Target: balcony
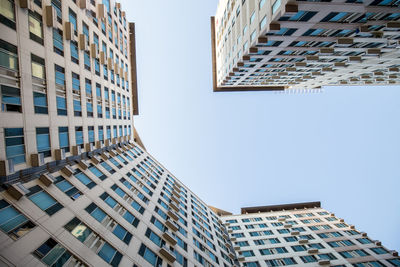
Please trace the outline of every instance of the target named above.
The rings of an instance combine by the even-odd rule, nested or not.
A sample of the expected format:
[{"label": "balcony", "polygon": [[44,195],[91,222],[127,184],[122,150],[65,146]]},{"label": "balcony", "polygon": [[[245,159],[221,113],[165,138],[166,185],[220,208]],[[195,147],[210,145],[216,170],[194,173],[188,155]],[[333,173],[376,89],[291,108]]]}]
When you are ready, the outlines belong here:
[{"label": "balcony", "polygon": [[179,207],[175,204],[172,202],[170,202],[169,205],[169,207],[173,209],[177,212],[179,211]]},{"label": "balcony", "polygon": [[171,217],[173,220],[178,221],[179,219],[179,218],[176,212],[170,209],[169,211],[168,209],[168,213],[167,213],[169,217]]},{"label": "balcony", "polygon": [[174,232],[176,232],[179,228],[179,226],[174,222],[168,219],[167,221],[166,219],[166,226],[171,230]]},{"label": "balcony", "polygon": [[322,259],[318,261],[318,264],[321,265],[330,265],[330,260],[326,259]]},{"label": "balcony", "polygon": [[172,234],[171,232],[167,231],[165,231],[162,236],[165,240],[169,242],[172,246],[175,246],[177,244],[177,240],[175,238]]},{"label": "balcony", "polygon": [[168,261],[172,263],[175,262],[176,258],[174,254],[171,250],[164,246],[162,247],[161,247],[160,251],[159,251],[161,255],[165,257]]}]

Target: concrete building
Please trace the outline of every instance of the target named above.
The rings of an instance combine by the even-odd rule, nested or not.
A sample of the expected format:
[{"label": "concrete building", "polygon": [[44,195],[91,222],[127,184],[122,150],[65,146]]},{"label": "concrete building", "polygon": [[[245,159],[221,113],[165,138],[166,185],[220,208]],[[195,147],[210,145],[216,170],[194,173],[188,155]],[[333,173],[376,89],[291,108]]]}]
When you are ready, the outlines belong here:
[{"label": "concrete building", "polygon": [[127,22],[125,12],[121,10],[120,4],[109,0],[100,1],[78,0],[73,1],[47,0],[6,0],[1,3],[0,16],[0,93],[1,101],[0,122],[0,175],[4,176],[17,173],[21,170],[39,166],[98,148],[133,137],[133,115],[137,113],[137,99],[136,76],[134,25]]},{"label": "concrete building", "polygon": [[400,259],[397,251],[391,251],[382,246],[381,242],[369,238],[366,233],[357,231],[353,225],[349,225],[335,215],[321,208],[320,202],[310,202],[284,205],[266,206],[242,208],[240,215],[233,215],[223,211],[214,210],[221,215],[221,219],[227,230],[230,239],[233,244],[240,266],[254,267],[295,265],[300,266],[330,266],[343,267],[347,266],[366,267],[400,266]]},{"label": "concrete building", "polygon": [[[304,242],[302,235],[308,240],[318,240],[320,234],[337,237],[314,220],[320,217],[329,218],[327,224],[334,225],[336,218],[324,213],[314,202],[307,212],[321,212],[314,216],[290,218],[280,216],[290,212],[287,206],[279,207],[276,224],[269,223],[271,215],[256,219],[262,212],[271,213],[270,208],[245,208],[242,215],[235,215],[210,207],[145,151],[143,144],[133,125],[133,115],[138,113],[136,74],[135,29],[133,23],[128,23],[119,3],[108,0],[0,0],[0,95],[1,99],[0,130],[0,266],[128,266],[132,267],[161,266],[224,266],[259,266],[254,261],[265,261],[255,248],[254,256],[242,250],[243,244],[256,241],[249,227],[241,228],[241,224],[253,221],[268,226],[260,235],[276,227],[278,232],[289,231],[291,237],[300,239],[299,256],[311,262],[315,258],[321,263],[327,263],[326,258],[320,259],[324,248]],[[362,259],[400,266],[398,257],[375,242],[361,247],[370,254]],[[345,236],[358,236],[352,228],[339,221],[338,226]],[[268,245],[263,248],[264,254],[283,251]],[[333,247],[324,254],[337,256],[342,251]],[[359,253],[353,245],[347,255]],[[277,260],[274,266],[282,265],[285,260]],[[297,264],[303,264],[297,257],[292,255]],[[232,220],[244,219],[237,223]]]},{"label": "concrete building", "polygon": [[211,18],[213,82],[214,91],[243,91],[305,89],[318,89],[322,86],[333,85],[388,85],[400,83],[399,67],[400,63],[400,2],[396,0],[334,0],[322,1],[262,0],[220,0],[215,17]]}]

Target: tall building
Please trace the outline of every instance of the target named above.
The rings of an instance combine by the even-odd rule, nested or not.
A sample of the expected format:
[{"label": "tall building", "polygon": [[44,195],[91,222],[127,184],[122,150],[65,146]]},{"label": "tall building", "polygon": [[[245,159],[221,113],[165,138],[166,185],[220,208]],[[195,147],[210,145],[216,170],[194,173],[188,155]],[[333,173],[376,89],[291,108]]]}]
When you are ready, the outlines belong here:
[{"label": "tall building", "polygon": [[387,85],[400,83],[399,67],[400,49],[400,2],[396,0],[330,0],[326,1],[252,0],[220,0],[215,17],[211,18],[213,85],[214,91],[242,91],[304,89],[317,89],[327,85]]},{"label": "tall building", "polygon": [[235,250],[240,266],[254,267],[295,265],[302,266],[330,266],[343,267],[347,266],[366,267],[400,266],[400,259],[397,252],[388,250],[379,241],[370,239],[366,233],[357,231],[353,225],[349,225],[335,215],[321,208],[320,202],[311,202],[282,205],[251,207],[242,208],[240,215],[235,215],[213,208],[220,216]]},{"label": "tall building", "polygon": [[[235,215],[210,207],[145,151],[140,138],[133,126],[133,115],[138,113],[136,78],[135,28],[133,23],[128,23],[119,3],[107,0],[19,0],[1,0],[0,15],[0,94],[1,98],[0,133],[0,266],[128,266],[133,267],[166,266],[257,266],[263,263],[265,254],[282,251],[266,244],[261,256],[255,248],[254,257],[247,261],[248,252],[239,252],[245,241],[250,245],[257,235],[244,229],[252,229],[247,222],[257,221],[260,228],[265,228],[260,235],[272,232],[279,241],[278,233],[289,230],[291,238],[298,238],[305,251],[298,254],[311,262],[315,258],[319,261],[324,248],[310,245],[323,233],[329,237],[337,237],[315,221],[310,224],[301,218],[278,217],[290,212],[288,206],[279,207],[277,222],[270,222],[270,208],[245,208],[242,215]],[[370,253],[362,259],[400,266],[398,256],[377,244],[362,246],[362,250],[354,248],[342,257],[356,253]],[[339,221],[337,226],[343,236],[357,235],[354,229]],[[333,217],[323,213],[314,203],[309,212],[320,211],[319,217],[330,218],[328,224],[333,224]],[[330,249],[323,243],[327,250],[324,254],[338,257],[339,249],[334,246]],[[268,216],[258,219],[259,212],[268,212]],[[277,260],[269,264],[282,265],[285,260]],[[246,223],[242,234],[237,231],[242,223]],[[288,256],[301,265],[300,260],[294,255]],[[233,220],[243,218],[237,225]]]},{"label": "tall building", "polygon": [[129,24],[119,4],[109,0],[100,1],[72,0],[63,1],[57,0],[5,0],[1,2],[0,17],[0,93],[1,101],[0,122],[0,176],[20,175],[20,171],[53,163],[71,156],[78,156],[82,153],[133,137],[133,114],[137,114],[137,99],[134,24]]}]

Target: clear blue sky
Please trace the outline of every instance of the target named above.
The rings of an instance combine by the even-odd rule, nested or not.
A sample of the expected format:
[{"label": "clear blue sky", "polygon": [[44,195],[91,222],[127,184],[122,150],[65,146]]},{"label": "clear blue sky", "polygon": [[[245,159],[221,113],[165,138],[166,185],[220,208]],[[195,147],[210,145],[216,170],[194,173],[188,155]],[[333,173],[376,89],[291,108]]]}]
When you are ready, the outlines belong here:
[{"label": "clear blue sky", "polygon": [[379,239],[390,249],[400,250],[400,119],[400,86],[380,87],[326,87],[322,93],[293,94],[265,92],[213,93],[211,75],[210,17],[216,11],[217,1],[174,0],[170,1],[154,1],[123,0],[122,4],[129,20],[136,22],[137,59],[140,115],[135,117],[135,124],[148,151],[201,198],[211,205],[236,213],[244,206],[278,204],[308,201],[321,201],[324,207],[360,230],[367,232],[372,239]]}]

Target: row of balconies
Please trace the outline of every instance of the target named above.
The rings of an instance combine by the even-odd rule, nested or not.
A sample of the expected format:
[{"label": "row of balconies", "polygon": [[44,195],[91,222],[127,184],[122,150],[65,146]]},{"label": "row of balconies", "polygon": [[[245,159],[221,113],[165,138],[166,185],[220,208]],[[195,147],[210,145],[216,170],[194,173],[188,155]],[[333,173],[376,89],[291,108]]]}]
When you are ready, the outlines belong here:
[{"label": "row of balconies", "polygon": [[[84,152],[92,152],[95,148],[98,149],[109,146],[112,144],[115,144],[128,141],[130,140],[130,136],[125,136],[121,137],[117,137],[112,139],[106,139],[104,142],[100,141],[96,141],[95,144],[91,143],[86,143],[84,147],[86,151]],[[15,172],[14,165],[12,160],[0,160],[0,176],[6,176],[11,174]],[[30,155],[30,165],[33,167],[37,167],[41,166],[45,164],[44,153],[34,153]],[[66,159],[66,154],[64,149],[55,149],[54,154],[54,159],[58,161]],[[72,146],[71,155],[76,156],[82,154],[84,151],[80,145]],[[102,155],[106,153],[104,153],[104,151]]]}]

